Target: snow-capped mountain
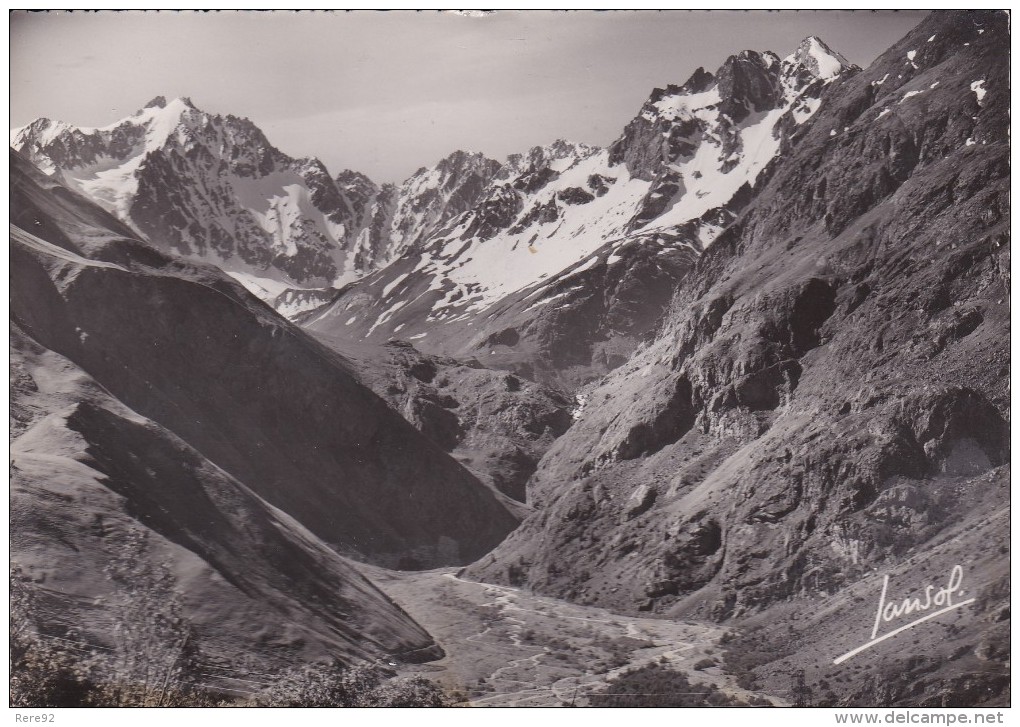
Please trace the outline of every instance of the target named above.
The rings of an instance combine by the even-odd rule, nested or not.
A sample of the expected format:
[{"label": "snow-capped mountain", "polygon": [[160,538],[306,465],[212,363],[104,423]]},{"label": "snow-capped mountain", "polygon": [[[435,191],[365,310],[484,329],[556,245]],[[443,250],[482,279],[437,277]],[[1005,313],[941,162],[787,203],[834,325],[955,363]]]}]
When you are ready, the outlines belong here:
[{"label": "snow-capped mountain", "polygon": [[187,99],[157,97],[134,115],[103,128],[83,128],[42,118],[11,133],[11,144],[44,170],[89,196],[163,248],[184,256],[216,263],[265,298],[286,288],[329,285],[356,277],[352,251],[363,224],[360,211],[317,158],[294,159],[277,150],[250,120],[212,114],[199,110]]},{"label": "snow-capped mountain", "polygon": [[282,309],[291,314],[307,306],[319,305],[331,286],[339,286],[381,266],[472,206],[499,164],[478,154],[456,152],[433,167],[420,170],[402,185],[378,185],[364,175],[347,169],[334,178],[317,158],[293,159],[274,147],[250,120],[207,113],[196,108],[189,99],[157,97],[134,115],[103,128],[85,128],[43,118],[11,132],[10,144],[40,167],[91,198],[161,246],[184,256],[217,264],[266,301],[285,300]]},{"label": "snow-capped mountain", "polygon": [[[486,355],[499,355],[490,345],[492,333],[503,328],[508,308],[533,319],[548,302],[554,311],[589,292],[578,274],[628,261],[639,248],[643,257],[651,250],[660,258],[663,275],[674,281],[733,219],[733,211],[747,202],[758,179],[792,135],[819,108],[822,91],[835,80],[857,68],[812,36],[784,60],[770,52],[745,51],[728,59],[714,75],[699,68],[684,85],[657,89],[609,149],[560,141],[512,157],[497,171],[475,207],[406,256],[348,289],[330,306],[303,319],[314,330],[382,340],[398,335],[451,355],[484,348]],[[572,287],[559,285],[567,276],[576,279]],[[654,321],[642,315],[642,327]],[[520,320],[511,325],[520,336]]]},{"label": "snow-capped mountain", "polygon": [[[378,185],[360,172],[345,170],[335,177],[315,158],[294,159],[275,148],[250,120],[202,112],[186,98],[156,98],[132,116],[102,128],[87,128],[42,118],[11,132],[11,145],[48,173],[89,196],[165,250],[218,265],[286,315],[294,316],[333,300],[344,286],[388,265],[383,272],[354,287],[332,307],[348,332],[384,339],[398,332],[418,336],[437,323],[464,320],[515,294],[529,293],[527,308],[564,293],[554,283],[563,271],[619,262],[636,242],[658,245],[670,277],[676,277],[668,259],[700,253],[720,232],[790,133],[818,108],[820,91],[850,65],[816,38],[808,38],[794,54],[781,61],[775,54],[747,51],[732,57],[713,75],[699,68],[683,86],[655,90],[638,115],[607,150],[561,140],[509,158],[503,165],[480,154],[458,151],[398,185]],[[363,305],[365,291],[399,296],[384,305]],[[329,315],[319,317],[317,325],[329,327]]]},{"label": "snow-capped mountain", "polygon": [[[611,164],[624,164],[633,177],[651,184],[635,215],[628,222],[629,231],[667,231],[727,204],[745,184],[752,187],[767,164],[779,154],[783,141],[818,109],[823,88],[852,66],[818,39],[809,36],[794,53],[782,61],[772,52],[745,51],[728,59],[714,76],[699,68],[683,86],[656,90],[610,150]],[[710,245],[719,228],[707,220],[696,228],[699,242]]]},{"label": "snow-capped mountain", "polygon": [[[317,158],[294,159],[274,147],[251,120],[202,112],[186,98],[156,98],[135,114],[105,127],[87,128],[42,118],[11,132],[11,145],[48,173],[88,196],[166,250],[216,264],[286,315],[294,316],[332,300],[340,288],[397,260],[384,274],[384,287],[406,272],[401,255],[419,256],[409,283],[424,281],[417,292],[434,291],[424,322],[462,319],[581,262],[598,263],[593,256],[610,239],[622,247],[644,235],[671,249],[702,250],[729,221],[725,209],[778,152],[782,139],[817,108],[819,90],[850,66],[816,38],[809,38],[787,60],[748,51],[729,59],[715,76],[699,69],[684,86],[657,90],[609,150],[561,141],[511,157],[502,165],[477,153],[458,151],[398,185],[378,185],[360,172],[345,170],[334,178]],[[394,311],[366,309],[352,329],[387,338],[402,322]]]}]

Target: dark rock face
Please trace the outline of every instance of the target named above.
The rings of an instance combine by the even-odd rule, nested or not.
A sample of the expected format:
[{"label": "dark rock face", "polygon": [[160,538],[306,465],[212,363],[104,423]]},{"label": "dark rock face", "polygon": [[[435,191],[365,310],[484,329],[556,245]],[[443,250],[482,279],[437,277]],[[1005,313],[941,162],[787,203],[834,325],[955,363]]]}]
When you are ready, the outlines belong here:
[{"label": "dark rock face", "polygon": [[[40,119],[18,133],[12,145],[46,170],[51,171],[94,198],[165,250],[216,261],[228,269],[276,270],[297,283],[331,283],[345,266],[348,250],[361,229],[355,207],[317,159],[292,159],[274,148],[259,129],[247,119],[203,113],[185,98],[159,102],[159,96],[141,111],[111,127],[85,132],[66,124]],[[306,188],[314,209],[336,227],[330,229],[307,214],[284,187],[296,184]],[[292,208],[289,216],[257,196],[275,188]],[[122,171],[123,178],[103,185],[90,172],[97,166]]]},{"label": "dark rock face", "polygon": [[[408,342],[392,340],[379,350],[374,348],[355,350],[324,337],[322,342],[335,347],[355,362],[359,378],[434,443],[451,454],[484,483],[518,503],[525,502],[525,484],[534,472],[538,462],[554,441],[568,429],[571,423],[572,398],[550,388],[510,374],[447,358],[422,354]],[[504,341],[515,335],[511,329],[501,333]]]},{"label": "dark rock face", "polygon": [[716,75],[720,96],[723,100],[720,110],[738,123],[751,113],[771,110],[777,106],[782,95],[777,76],[772,70],[779,65],[779,59],[773,55],[749,51],[745,51],[738,55],[730,57],[719,70]]},{"label": "dark rock face", "polygon": [[[260,154],[233,156],[226,162],[215,157],[202,145],[182,153],[176,149],[159,149],[148,154],[137,175],[138,186],[129,213],[129,219],[143,234],[162,243],[166,249],[192,255],[226,260],[236,256],[244,263],[257,269],[276,268],[297,282],[332,282],[339,273],[335,253],[337,243],[307,219],[289,228],[300,240],[293,250],[274,250],[274,235],[266,231],[251,212],[236,208],[235,195],[230,175],[260,179],[277,170],[276,163],[287,163],[274,157],[267,143]],[[338,192],[317,161],[302,170],[314,201],[337,206],[320,208],[330,219],[341,220],[344,215]],[[213,209],[205,209],[197,203],[192,180],[205,176],[218,181],[207,184],[208,197],[217,206]],[[237,141],[239,150],[259,149],[258,144],[243,137]],[[232,220],[230,228],[220,222],[224,219]]]},{"label": "dark rock face", "polygon": [[[560,215],[554,198],[540,203],[529,200],[548,187],[561,176],[553,167],[564,162],[568,164],[599,151],[593,147],[558,140],[545,147],[534,147],[526,154],[514,154],[509,156],[506,163],[493,170],[489,177],[490,183],[465,211],[468,219],[459,238],[465,240],[475,238],[481,241],[488,240],[505,231],[517,234],[534,225],[555,221]],[[593,198],[579,188],[574,192],[567,192],[564,204],[583,204]],[[597,186],[592,188],[606,190],[606,179],[596,178],[588,181]]]},{"label": "dark rock face", "polygon": [[390,233],[394,213],[398,200],[398,190],[395,185],[387,184],[380,187],[365,199],[362,214],[364,229],[364,235],[360,240],[355,253],[355,264],[358,269],[368,271],[388,258],[390,247]]},{"label": "dark rock face", "polygon": [[[102,230],[87,244],[73,238],[72,275],[65,272],[69,261],[27,233],[18,233],[12,252],[12,319],[39,344],[69,358],[126,405],[182,438],[209,460],[338,549],[371,561],[412,563],[419,566],[468,561],[491,549],[515,524],[514,519],[473,476],[427,440],[352,377],[340,358],[285,322],[215,269],[196,267],[163,256],[139,242]],[[16,157],[11,188],[23,220],[46,219],[70,236],[84,214],[99,220],[95,209],[79,198],[56,199],[39,188],[35,173]]]},{"label": "dark rock face", "polygon": [[587,184],[588,188],[591,190],[595,197],[600,197],[604,195],[608,192],[609,187],[615,180],[603,176],[598,174],[593,174],[588,177]]},{"label": "dark rock face", "polygon": [[351,206],[351,210],[360,217],[364,215],[375,196],[380,191],[375,183],[362,173],[351,170],[342,170],[335,178],[336,184],[344,192],[344,197]]},{"label": "dark rock face", "polygon": [[[992,14],[935,14],[863,72],[832,88],[817,115],[790,142],[789,155],[685,278],[655,341],[593,388],[576,424],[552,446],[529,483],[529,500],[538,509],[501,547],[468,570],[477,577],[506,583],[509,564],[523,583],[540,591],[616,608],[727,618],[769,608],[786,599],[837,593],[911,548],[932,547],[936,570],[946,563],[932,538],[957,527],[938,515],[939,507],[958,506],[987,533],[1002,499],[969,500],[961,495],[1007,474],[1008,273],[1006,88],[1006,18]],[[980,104],[970,85],[980,79],[988,90]],[[750,79],[747,92],[767,104]]]},{"label": "dark rock face", "polygon": [[558,198],[568,204],[576,205],[589,203],[594,199],[594,195],[579,187],[570,187],[558,193]]},{"label": "dark rock face", "polygon": [[707,89],[715,79],[713,75],[705,70],[703,67],[699,67],[681,87],[680,90],[689,93],[698,93]]},{"label": "dark rock face", "polygon": [[521,199],[515,191],[507,184],[490,190],[472,212],[472,222],[462,235],[462,239],[477,237],[482,240],[491,238],[499,231],[509,226],[520,211],[522,203]]}]

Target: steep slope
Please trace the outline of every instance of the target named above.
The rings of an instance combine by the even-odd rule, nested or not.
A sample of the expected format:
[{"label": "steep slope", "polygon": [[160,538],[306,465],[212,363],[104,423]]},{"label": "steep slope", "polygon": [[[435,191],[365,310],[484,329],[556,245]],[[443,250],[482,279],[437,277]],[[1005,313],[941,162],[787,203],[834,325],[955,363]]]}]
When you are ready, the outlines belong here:
[{"label": "steep slope", "polygon": [[[1003,13],[935,13],[862,72],[825,95],[815,117],[790,139],[789,154],[735,223],[722,233],[685,280],[657,338],[592,390],[578,421],[548,452],[529,484],[529,500],[538,510],[493,553],[468,569],[476,578],[525,584],[541,592],[620,609],[726,618],[751,614],[789,599],[794,616],[825,607],[824,615],[791,628],[801,645],[828,659],[828,676],[846,674],[830,664],[853,634],[847,621],[863,591],[876,597],[874,571],[913,576],[906,587],[923,592],[925,574],[943,576],[961,562],[978,599],[971,614],[950,625],[982,644],[1009,592],[1006,572],[978,552],[1002,541],[1008,472],[1009,258],[1008,26]],[[898,637],[875,649],[870,658],[882,674],[913,675],[897,685],[903,695],[937,677],[899,661],[917,653]],[[974,666],[936,640],[932,659],[958,677]],[[985,651],[978,671],[1003,674],[1003,660]]]},{"label": "steep slope", "polygon": [[358,201],[359,209],[365,210],[364,227],[358,239],[354,262],[359,270],[366,271],[382,267],[425,240],[442,228],[452,219],[474,206],[500,164],[478,153],[455,151],[431,167],[422,167],[402,183],[377,186],[361,174],[347,170],[337,177],[338,184]]},{"label": "steep slope", "polygon": [[[44,595],[34,615],[44,633],[60,635],[113,649],[118,641],[114,629],[138,625],[119,623],[109,610],[122,594],[104,571],[112,558],[131,556],[136,571],[168,563],[184,603],[184,615],[192,624],[209,686],[232,689],[245,686],[229,680],[230,672],[207,667],[215,664],[234,669],[243,657],[253,671],[264,672],[326,656],[355,660],[386,658],[421,659],[438,652],[428,635],[346,561],[298,523],[270,505],[160,425],[128,409],[73,363],[33,342],[15,325],[11,335],[11,561]],[[143,551],[124,553],[132,532],[149,534]]]},{"label": "steep slope", "polygon": [[397,262],[348,288],[332,305],[302,317],[303,325],[338,336],[382,341],[398,333],[431,352],[456,356],[481,355],[487,365],[499,365],[545,381],[574,385],[617,366],[655,326],[673,290],[699,255],[747,202],[755,185],[795,128],[815,113],[822,89],[854,68],[813,37],[785,61],[770,53],[747,51],[728,59],[714,76],[700,69],[684,85],[657,89],[609,150],[559,141],[507,160],[474,208]]},{"label": "steep slope", "polygon": [[454,218],[474,207],[501,165],[479,153],[456,151],[432,167],[419,169],[397,188],[395,205],[388,235],[390,244],[387,250],[388,260],[392,260],[428,239]]},{"label": "steep slope", "polygon": [[469,561],[492,548],[516,523],[489,490],[353,378],[342,359],[282,319],[217,270],[169,257],[128,236],[114,219],[12,155],[12,209],[17,210],[11,230],[11,319],[38,344],[69,359],[132,410],[165,428],[274,506],[283,510],[334,548],[366,560],[416,567]]}]

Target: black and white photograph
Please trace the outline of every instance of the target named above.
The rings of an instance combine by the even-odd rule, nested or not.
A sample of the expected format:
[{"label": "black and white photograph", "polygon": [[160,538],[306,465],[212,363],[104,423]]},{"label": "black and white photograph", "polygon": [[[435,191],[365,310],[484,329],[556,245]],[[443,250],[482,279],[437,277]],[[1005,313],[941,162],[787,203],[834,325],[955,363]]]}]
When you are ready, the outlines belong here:
[{"label": "black and white photograph", "polygon": [[11,11],[9,15],[10,704],[14,720],[60,708],[206,708],[227,719],[239,708],[699,708],[776,709],[856,724],[867,707],[891,717],[949,708],[976,723],[1000,723],[1011,702],[1010,521],[1010,13],[1006,10]]}]

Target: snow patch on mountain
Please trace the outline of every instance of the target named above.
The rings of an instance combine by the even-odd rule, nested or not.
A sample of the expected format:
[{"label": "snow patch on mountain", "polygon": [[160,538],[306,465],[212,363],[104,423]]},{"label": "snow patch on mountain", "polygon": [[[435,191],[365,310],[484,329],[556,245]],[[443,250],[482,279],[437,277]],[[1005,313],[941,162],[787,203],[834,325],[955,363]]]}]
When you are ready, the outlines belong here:
[{"label": "snow patch on mountain", "polygon": [[[450,236],[425,250],[423,272],[436,274],[452,283],[459,299],[471,300],[466,310],[479,311],[505,296],[530,285],[542,278],[559,272],[589,255],[614,236],[622,235],[636,205],[648,190],[648,182],[630,179],[625,169],[612,171],[617,178],[610,192],[582,206],[563,205],[556,198],[562,189],[581,188],[593,174],[610,172],[605,150],[574,163],[564,170],[556,184],[542,190],[529,199],[529,209],[548,209],[556,211],[556,217],[504,231],[490,239],[465,246],[462,237],[471,220],[466,218]],[[434,309],[444,308],[444,301],[440,301]],[[557,162],[561,169],[565,161],[558,158]]]},{"label": "snow patch on mountain", "polygon": [[[136,173],[146,154],[165,144],[184,119],[185,114],[196,109],[183,99],[175,99],[166,105],[149,105],[127,118],[103,127],[76,127],[66,122],[41,119],[11,132],[11,146],[27,155],[47,174],[57,173],[64,182],[98,201],[103,207],[126,221],[130,199],[137,189]],[[63,155],[57,156],[65,147],[85,144],[97,146],[101,149],[115,144],[114,137],[128,137],[131,141],[126,150],[118,153],[96,153],[89,162],[68,166]]]},{"label": "snow patch on mountain", "polygon": [[408,277],[408,273],[404,273],[397,277],[393,281],[386,285],[384,289],[382,294],[384,299],[388,297],[393,290],[399,285]]},{"label": "snow patch on mountain", "polygon": [[726,159],[736,161],[736,166],[725,172],[719,163],[722,148],[708,136],[698,148],[692,160],[678,168],[687,186],[677,202],[665,213],[643,227],[643,231],[674,227],[700,216],[711,209],[725,205],[744,184],[753,184],[760,173],[778,151],[780,140],[775,133],[776,122],[786,111],[785,107],[755,115],[739,132],[739,150]]},{"label": "snow patch on mountain", "polygon": [[810,36],[803,41],[796,52],[783,61],[786,63],[794,63],[806,67],[815,77],[827,80],[831,80],[841,74],[850,64],[843,56],[830,48],[816,36]]},{"label": "snow patch on mountain", "polygon": [[969,87],[975,94],[977,102],[979,106],[983,105],[983,100],[987,91],[984,87],[985,80],[983,79],[972,82]]},{"label": "snow patch on mountain", "polygon": [[282,293],[289,288],[288,284],[271,278],[261,277],[247,273],[234,271],[227,273],[229,275],[251,292],[262,299],[268,299],[273,298]]}]

